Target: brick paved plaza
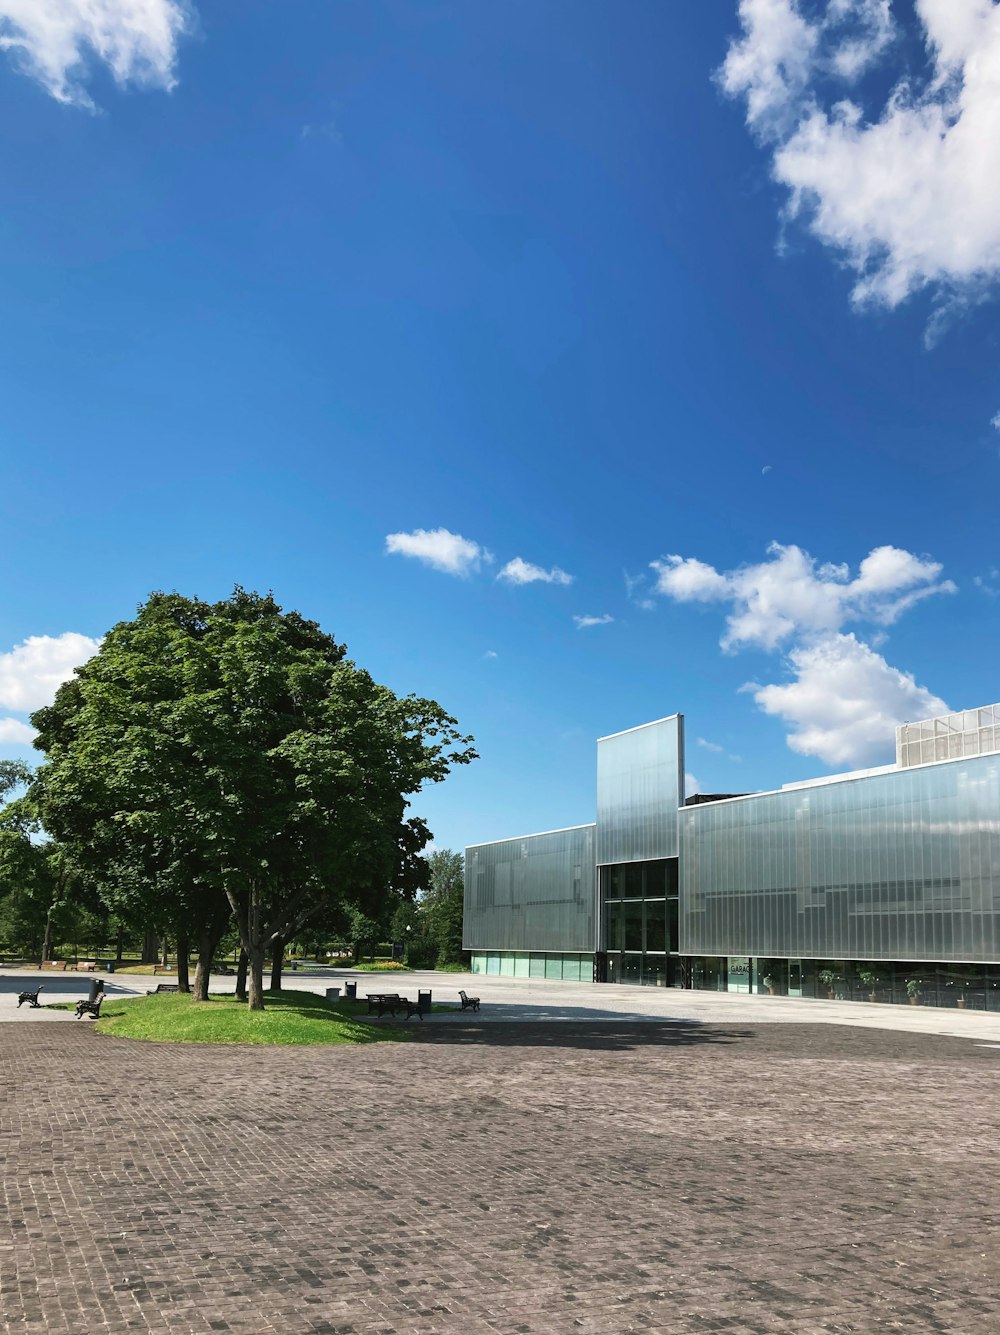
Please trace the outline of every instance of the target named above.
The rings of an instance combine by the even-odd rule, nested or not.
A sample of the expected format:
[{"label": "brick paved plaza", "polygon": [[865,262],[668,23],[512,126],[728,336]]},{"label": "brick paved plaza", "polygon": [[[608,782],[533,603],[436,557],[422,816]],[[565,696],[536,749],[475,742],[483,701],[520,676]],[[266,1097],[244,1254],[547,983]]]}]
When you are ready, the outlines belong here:
[{"label": "brick paved plaza", "polygon": [[0,1024],[5,1203],[12,1229],[0,1235],[5,1329],[20,1335],[139,1331],[383,1335],[573,1332],[952,1332],[992,1335],[999,1329],[1000,1220],[996,1207],[1000,1143],[1000,1051],[963,1039],[809,1024],[734,1026],[621,1022],[493,1025],[458,1020],[425,1028],[411,1044],[325,1049],[229,1049],[140,1044],[103,1037],[84,1024]]}]

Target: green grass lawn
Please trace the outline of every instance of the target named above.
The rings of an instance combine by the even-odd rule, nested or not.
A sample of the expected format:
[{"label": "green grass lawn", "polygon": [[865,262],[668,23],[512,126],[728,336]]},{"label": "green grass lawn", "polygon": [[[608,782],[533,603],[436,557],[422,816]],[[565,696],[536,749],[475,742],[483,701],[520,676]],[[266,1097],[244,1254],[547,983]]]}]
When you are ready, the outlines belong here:
[{"label": "green grass lawn", "polygon": [[[188,994],[161,994],[136,998],[109,998],[103,1003],[101,1017],[95,1025],[102,1034],[141,1040],[200,1043],[274,1045],[307,1045],[398,1041],[409,1037],[408,1031],[399,1025],[365,1024],[358,1017],[368,1011],[366,1002],[328,1002],[325,998],[306,991],[266,992],[264,1012],[253,1012],[232,996],[210,996],[209,1002],[195,1003]],[[73,1003],[60,1003],[60,1008],[73,1009]],[[415,1019],[409,1022],[411,1028],[421,1022]]]}]

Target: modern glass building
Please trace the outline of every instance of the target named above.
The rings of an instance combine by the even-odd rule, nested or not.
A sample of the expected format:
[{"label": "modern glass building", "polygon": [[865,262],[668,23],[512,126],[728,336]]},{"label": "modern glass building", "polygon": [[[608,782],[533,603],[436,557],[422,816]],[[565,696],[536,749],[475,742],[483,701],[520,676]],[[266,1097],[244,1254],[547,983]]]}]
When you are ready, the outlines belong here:
[{"label": "modern glass building", "polygon": [[596,823],[467,848],[464,943],[476,972],[807,996],[1000,1010],[1000,706],[989,706],[897,728],[895,765],[790,785],[773,792],[684,798],[683,716],[677,715],[598,740]]}]

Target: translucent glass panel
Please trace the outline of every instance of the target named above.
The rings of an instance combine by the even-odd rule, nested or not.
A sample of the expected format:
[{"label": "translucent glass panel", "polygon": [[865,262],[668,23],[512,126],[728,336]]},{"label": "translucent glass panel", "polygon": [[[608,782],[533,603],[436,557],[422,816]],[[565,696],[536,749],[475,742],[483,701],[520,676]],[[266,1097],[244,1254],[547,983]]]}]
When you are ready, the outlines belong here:
[{"label": "translucent glass panel", "polygon": [[624,863],[677,856],[677,810],[683,799],[683,716],[676,716],[598,740],[597,791],[597,863]]},{"label": "translucent glass panel", "polygon": [[593,955],[525,954],[474,952],[471,956],[470,970],[475,974],[491,974],[503,977],[545,978],[566,981],[593,981]]},{"label": "translucent glass panel", "polygon": [[467,950],[536,951],[593,951],[595,947],[595,826],[580,827],[467,848],[463,941]]},{"label": "translucent glass panel", "polygon": [[907,769],[838,783],[686,808],[681,811],[681,902],[680,947],[685,954],[871,960],[1000,961],[1000,757],[993,754],[920,769]]},{"label": "translucent glass panel", "polygon": [[904,767],[966,756],[984,755],[1000,751],[1000,705],[989,705],[900,726],[896,729],[897,751],[897,763]]}]

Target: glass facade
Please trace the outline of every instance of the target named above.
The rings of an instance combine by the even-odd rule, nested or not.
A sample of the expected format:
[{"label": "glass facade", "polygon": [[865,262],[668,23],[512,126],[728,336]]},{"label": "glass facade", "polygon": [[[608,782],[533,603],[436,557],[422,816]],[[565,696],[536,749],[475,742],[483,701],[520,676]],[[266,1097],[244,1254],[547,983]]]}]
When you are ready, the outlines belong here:
[{"label": "glass facade", "polygon": [[518,951],[593,952],[595,945],[595,826],[589,825],[466,848],[463,948],[467,950],[501,952]]},{"label": "glass facade", "polygon": [[677,715],[598,740],[597,781],[597,863],[612,864],[676,857],[678,850],[677,811],[683,800],[683,716]]},{"label": "glass facade", "polygon": [[695,957],[690,960],[691,986],[700,989],[764,995],[803,997],[838,1001],[916,1005],[1000,1012],[1000,965],[956,964],[933,962],[824,959],[803,960],[775,957],[732,956],[728,957]]},{"label": "glass facade", "polygon": [[593,956],[576,954],[509,952],[472,952],[470,967],[471,973],[504,977],[531,978],[542,978],[566,981],[593,981]]},{"label": "glass facade", "polygon": [[1000,705],[991,705],[957,712],[918,722],[904,724],[896,729],[897,764],[903,767],[1000,752]]},{"label": "glass facade", "polygon": [[600,867],[599,876],[603,914],[603,940],[604,962],[602,981],[661,986],[673,985],[675,975],[678,929],[678,868],[676,859],[660,860]]},{"label": "glass facade", "polygon": [[992,705],[915,723],[897,729],[897,765],[741,797],[707,796],[691,807],[683,806],[683,716],[677,715],[599,740],[596,824],[467,849],[464,941],[477,971],[499,975],[669,985],[748,993],[1000,1011],[1000,706]]},{"label": "glass facade", "polygon": [[681,811],[681,951],[693,955],[861,960],[1000,962],[1000,756],[992,755],[686,808]]}]

